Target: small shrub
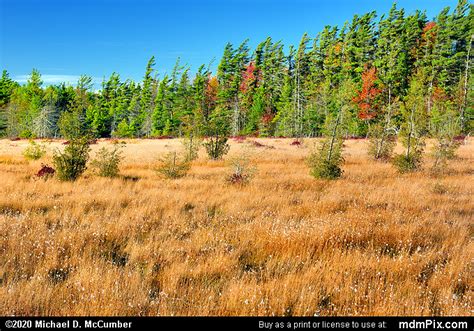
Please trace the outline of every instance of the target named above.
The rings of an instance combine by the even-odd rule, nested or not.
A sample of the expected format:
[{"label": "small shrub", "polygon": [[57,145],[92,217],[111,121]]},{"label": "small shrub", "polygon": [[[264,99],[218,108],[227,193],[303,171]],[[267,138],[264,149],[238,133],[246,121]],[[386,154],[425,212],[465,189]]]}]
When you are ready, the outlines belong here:
[{"label": "small shrub", "polygon": [[96,174],[102,177],[116,177],[119,172],[119,165],[123,158],[119,145],[115,145],[113,149],[107,149],[106,147],[102,147],[98,152],[95,159],[91,162],[91,166],[95,169]]},{"label": "small shrub", "polygon": [[330,161],[324,160],[320,160],[320,161],[312,165],[311,170],[311,175],[316,178],[325,179],[336,179],[342,176],[343,172],[343,171],[337,163]]},{"label": "small shrub", "polygon": [[307,162],[310,169],[310,173],[313,177],[321,179],[336,179],[342,176],[343,172],[341,166],[344,161],[342,155],[343,141],[340,139],[333,141],[326,139],[321,144],[309,157]]},{"label": "small shrub", "polygon": [[376,160],[383,161],[389,161],[393,154],[394,149],[396,145],[396,136],[381,125],[374,125],[369,133],[370,138],[369,143],[368,154]]},{"label": "small shrub", "polygon": [[417,171],[421,169],[423,152],[425,147],[424,136],[427,130],[424,109],[421,105],[424,103],[423,88],[423,82],[418,71],[411,81],[409,89],[400,110],[403,120],[400,129],[398,137],[405,149],[405,153],[394,156],[393,164],[400,173],[404,173]]},{"label": "small shrub", "polygon": [[230,160],[230,165],[231,171],[226,177],[226,181],[230,184],[244,185],[248,183],[253,177],[256,171],[256,168],[250,164],[249,156],[245,155],[241,155]]},{"label": "small shrub", "polygon": [[37,160],[42,158],[46,153],[46,149],[44,145],[36,143],[35,141],[31,140],[30,139],[29,145],[24,149],[23,154],[26,159],[33,160]]},{"label": "small shrub", "polygon": [[[323,131],[326,137],[319,145],[309,156],[307,160],[308,165],[310,168],[310,174],[314,177],[320,179],[336,179],[342,176],[343,171],[341,167],[344,162],[344,159],[342,155],[344,144],[343,135],[345,130],[344,129],[347,125],[346,119],[348,107],[344,106],[335,114],[330,114],[326,119]],[[346,97],[344,94],[342,97]]]},{"label": "small shrub", "polygon": [[42,164],[41,167],[41,169],[37,172],[36,177],[46,180],[54,176],[55,173],[55,169],[54,169],[48,165],[44,164]]},{"label": "small shrub", "polygon": [[384,161],[388,161],[391,159],[396,143],[395,137],[387,137],[386,141],[383,145],[380,139],[371,139],[369,143],[369,147],[368,154],[376,160]]},{"label": "small shrub", "polygon": [[210,159],[215,160],[221,159],[223,156],[227,154],[231,146],[227,143],[228,139],[227,137],[210,137],[204,144],[207,153]]},{"label": "small shrub", "polygon": [[230,146],[227,142],[228,142],[228,134],[230,129],[228,124],[229,122],[229,117],[227,112],[220,109],[216,109],[216,110],[205,123],[202,128],[202,134],[208,137],[207,141],[204,144],[205,148],[210,159],[215,160],[221,159],[225,155],[229,152]]},{"label": "small shrub", "polygon": [[450,139],[438,138],[438,142],[434,145],[433,150],[434,162],[432,167],[431,172],[436,175],[445,173],[447,169],[448,160],[451,160],[455,158],[456,151],[460,145],[456,140]]},{"label": "small shrub", "polygon": [[190,163],[185,158],[181,158],[176,152],[170,152],[163,157],[160,161],[160,165],[157,167],[156,171],[168,178],[173,179],[180,178],[186,175],[190,168]]},{"label": "small shrub", "polygon": [[84,138],[72,139],[69,144],[65,147],[64,152],[57,150],[53,156],[53,162],[57,172],[58,179],[64,181],[74,181],[87,169],[86,165],[89,158],[90,147],[89,146],[88,139]]},{"label": "small shrub", "polygon": [[404,154],[396,155],[393,160],[394,165],[400,173],[405,173],[414,172],[420,170],[422,165],[422,155],[421,151],[416,153],[412,153],[408,155]]},{"label": "small shrub", "polygon": [[289,144],[292,146],[300,146],[302,145],[302,141],[300,139],[296,139],[294,140]]},{"label": "small shrub", "polygon": [[452,101],[444,99],[435,100],[432,111],[430,133],[436,140],[432,152],[434,158],[434,162],[431,169],[431,173],[434,175],[439,175],[444,174],[447,170],[448,161],[454,159],[456,156],[456,151],[461,144],[461,142],[457,138],[461,131],[461,120],[458,115],[456,107]]},{"label": "small shrub", "polygon": [[184,138],[182,142],[184,148],[184,152],[185,160],[190,162],[198,158],[199,150],[202,144],[201,133],[201,124],[196,116],[187,115],[182,118],[183,127],[182,128],[184,134]]},{"label": "small shrub", "polygon": [[185,157],[186,161],[192,161],[198,158],[198,155],[201,144],[201,139],[195,136],[190,135],[186,137],[185,137],[182,143],[185,151]]}]

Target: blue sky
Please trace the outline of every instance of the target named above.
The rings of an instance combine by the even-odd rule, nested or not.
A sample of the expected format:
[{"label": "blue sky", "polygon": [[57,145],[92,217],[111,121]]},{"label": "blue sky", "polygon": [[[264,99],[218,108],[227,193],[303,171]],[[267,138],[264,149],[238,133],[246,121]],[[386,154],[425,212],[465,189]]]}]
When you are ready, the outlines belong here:
[{"label": "blue sky", "polygon": [[[137,0],[0,0],[0,69],[7,69],[11,77],[23,83],[33,68],[39,69],[46,84],[53,84],[59,81],[75,82],[80,74],[92,75],[97,83],[115,71],[124,79],[141,80],[147,61],[153,54],[156,58],[156,69],[162,74],[171,70],[177,57],[194,69],[214,58],[217,65],[227,41],[237,44],[249,37],[252,48],[269,35],[276,40],[282,40],[285,45],[297,44],[305,31],[314,36],[326,25],[341,25],[355,14],[361,14],[374,10],[380,15],[388,11],[394,1],[388,0],[222,0],[202,0],[198,1],[172,0],[164,1]],[[397,5],[410,13],[417,9],[426,10],[428,18],[432,18],[445,6],[455,7],[457,0],[398,0]]]}]

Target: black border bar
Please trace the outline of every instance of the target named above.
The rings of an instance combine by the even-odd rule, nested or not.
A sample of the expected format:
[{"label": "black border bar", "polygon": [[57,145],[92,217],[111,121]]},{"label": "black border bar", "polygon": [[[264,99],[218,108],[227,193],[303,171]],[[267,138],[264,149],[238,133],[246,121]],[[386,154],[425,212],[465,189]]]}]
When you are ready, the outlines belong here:
[{"label": "black border bar", "polygon": [[178,329],[189,330],[225,330],[229,329],[248,330],[388,330],[473,330],[473,316],[447,317],[400,317],[387,316],[383,317],[131,317],[127,316],[113,317],[42,317],[2,316],[0,320],[0,331],[13,330],[139,330],[145,329],[172,330]]}]

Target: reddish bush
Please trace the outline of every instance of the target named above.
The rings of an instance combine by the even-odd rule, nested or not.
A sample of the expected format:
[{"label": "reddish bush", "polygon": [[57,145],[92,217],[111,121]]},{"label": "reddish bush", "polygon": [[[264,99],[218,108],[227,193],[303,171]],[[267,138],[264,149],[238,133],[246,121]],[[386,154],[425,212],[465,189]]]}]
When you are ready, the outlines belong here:
[{"label": "reddish bush", "polygon": [[302,145],[302,141],[297,139],[293,141],[290,143],[290,145],[295,146],[300,146]]},{"label": "reddish bush", "polygon": [[456,136],[452,139],[454,139],[454,141],[463,142],[466,138],[466,136],[464,135],[458,135],[460,136]]},{"label": "reddish bush", "polygon": [[55,172],[55,169],[54,169],[48,165],[42,164],[41,169],[37,172],[36,176],[39,178],[47,179],[53,176],[54,176]]},{"label": "reddish bush", "polygon": [[236,184],[241,185],[245,184],[248,180],[248,179],[245,175],[238,173],[233,173],[227,177],[227,182],[231,184]]},{"label": "reddish bush", "polygon": [[70,141],[65,141],[61,144],[65,145],[69,145],[70,143]]}]

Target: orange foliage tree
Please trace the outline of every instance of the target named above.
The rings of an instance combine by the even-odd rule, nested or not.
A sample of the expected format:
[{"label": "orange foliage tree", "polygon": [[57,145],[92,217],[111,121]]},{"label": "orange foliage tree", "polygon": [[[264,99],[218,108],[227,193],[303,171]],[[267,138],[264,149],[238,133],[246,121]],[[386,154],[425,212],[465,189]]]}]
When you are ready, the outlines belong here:
[{"label": "orange foliage tree", "polygon": [[375,118],[377,114],[379,104],[378,103],[378,98],[381,92],[381,90],[376,87],[377,75],[375,66],[371,68],[365,70],[362,74],[362,87],[355,98],[353,100],[357,105],[359,109],[358,117],[363,120],[369,120]]}]

